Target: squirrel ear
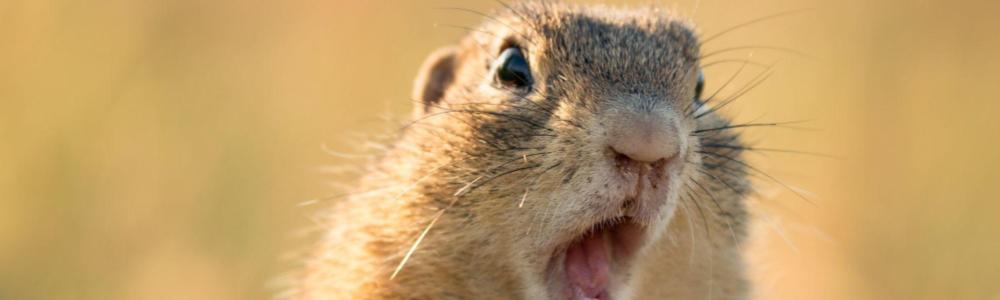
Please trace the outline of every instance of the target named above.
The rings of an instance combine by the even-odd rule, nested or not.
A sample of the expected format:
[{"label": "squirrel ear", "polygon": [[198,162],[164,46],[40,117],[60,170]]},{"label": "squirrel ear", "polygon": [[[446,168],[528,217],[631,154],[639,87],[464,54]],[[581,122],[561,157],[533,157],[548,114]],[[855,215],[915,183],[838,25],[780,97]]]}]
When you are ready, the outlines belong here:
[{"label": "squirrel ear", "polygon": [[415,118],[421,116],[432,110],[433,106],[440,102],[448,88],[454,81],[457,68],[457,63],[456,59],[457,51],[457,47],[446,47],[434,51],[425,61],[415,79],[412,94],[412,98],[419,103],[415,104],[414,114]]}]

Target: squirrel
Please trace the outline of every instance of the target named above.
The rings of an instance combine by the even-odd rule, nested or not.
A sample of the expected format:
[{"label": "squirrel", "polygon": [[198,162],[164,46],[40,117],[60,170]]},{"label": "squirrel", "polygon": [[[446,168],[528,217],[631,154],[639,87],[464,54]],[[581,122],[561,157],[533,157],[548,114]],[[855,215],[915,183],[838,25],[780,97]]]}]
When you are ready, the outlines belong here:
[{"label": "squirrel", "polygon": [[296,299],[746,299],[750,296],[741,247],[747,237],[748,216],[744,201],[751,188],[741,155],[744,145],[728,119],[718,113],[702,93],[704,82],[699,59],[699,41],[690,23],[657,8],[621,8],[541,2],[508,4],[453,46],[437,50],[426,60],[414,82],[414,118],[367,169],[357,185],[361,192],[331,205],[323,237],[310,252],[291,295]]}]

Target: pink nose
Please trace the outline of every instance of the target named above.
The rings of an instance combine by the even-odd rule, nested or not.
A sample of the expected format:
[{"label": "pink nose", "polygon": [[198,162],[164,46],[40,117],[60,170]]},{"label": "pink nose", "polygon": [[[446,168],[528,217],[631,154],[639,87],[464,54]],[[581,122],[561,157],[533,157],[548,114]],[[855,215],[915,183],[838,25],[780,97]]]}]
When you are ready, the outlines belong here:
[{"label": "pink nose", "polygon": [[608,142],[611,150],[634,161],[644,163],[655,163],[670,160],[679,153],[680,145],[680,137],[676,125],[669,120],[651,115],[635,115],[631,117],[616,120],[610,129]]}]

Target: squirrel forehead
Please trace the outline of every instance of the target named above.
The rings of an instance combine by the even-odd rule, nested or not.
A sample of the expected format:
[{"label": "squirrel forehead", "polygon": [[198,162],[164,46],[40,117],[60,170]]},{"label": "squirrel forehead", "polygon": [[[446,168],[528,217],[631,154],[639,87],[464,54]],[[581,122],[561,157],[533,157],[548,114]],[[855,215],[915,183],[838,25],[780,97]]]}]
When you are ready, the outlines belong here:
[{"label": "squirrel forehead", "polygon": [[593,7],[556,4],[525,3],[514,7],[486,23],[480,37],[494,47],[488,47],[500,52],[505,45],[515,44],[524,49],[528,56],[555,75],[602,82],[615,85],[645,83],[660,85],[683,82],[695,73],[698,63],[699,45],[695,34],[687,23],[663,11],[653,8],[621,9],[599,6]]}]

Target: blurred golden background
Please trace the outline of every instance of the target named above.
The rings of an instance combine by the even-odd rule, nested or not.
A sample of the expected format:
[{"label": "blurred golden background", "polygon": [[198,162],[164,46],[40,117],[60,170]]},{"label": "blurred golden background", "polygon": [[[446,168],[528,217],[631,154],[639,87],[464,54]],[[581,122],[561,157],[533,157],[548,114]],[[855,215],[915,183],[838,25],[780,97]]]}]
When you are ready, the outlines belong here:
[{"label": "blurred golden background", "polygon": [[[338,192],[331,184],[351,183],[352,175],[327,174],[325,167],[358,163],[353,159],[329,155],[323,148],[352,153],[363,151],[364,136],[393,129],[383,117],[406,118],[411,105],[407,95],[416,69],[431,50],[456,41],[464,32],[445,25],[476,26],[480,16],[436,7],[458,7],[486,11],[500,7],[495,1],[288,1],[8,0],[0,2],[0,179],[0,299],[268,299],[275,293],[274,278],[296,266],[287,256],[310,241],[298,234],[316,209],[298,203]],[[759,17],[799,8],[811,10],[739,28],[706,45],[702,52],[754,45],[716,57],[769,64],[778,61],[774,76],[724,111],[740,121],[808,121],[791,128],[764,128],[745,131],[760,146],[831,154],[837,158],[772,153],[749,155],[751,161],[810,198],[804,201],[777,183],[760,180],[761,195],[751,201],[758,213],[751,255],[759,299],[1000,299],[1000,202],[995,189],[1000,180],[998,84],[1000,80],[1000,1],[892,1],[679,0],[657,2],[693,19],[706,36]],[[741,65],[732,62],[708,68],[708,91],[714,90]],[[746,83],[759,69],[749,67],[737,82]],[[804,55],[759,47],[792,48]]]}]

